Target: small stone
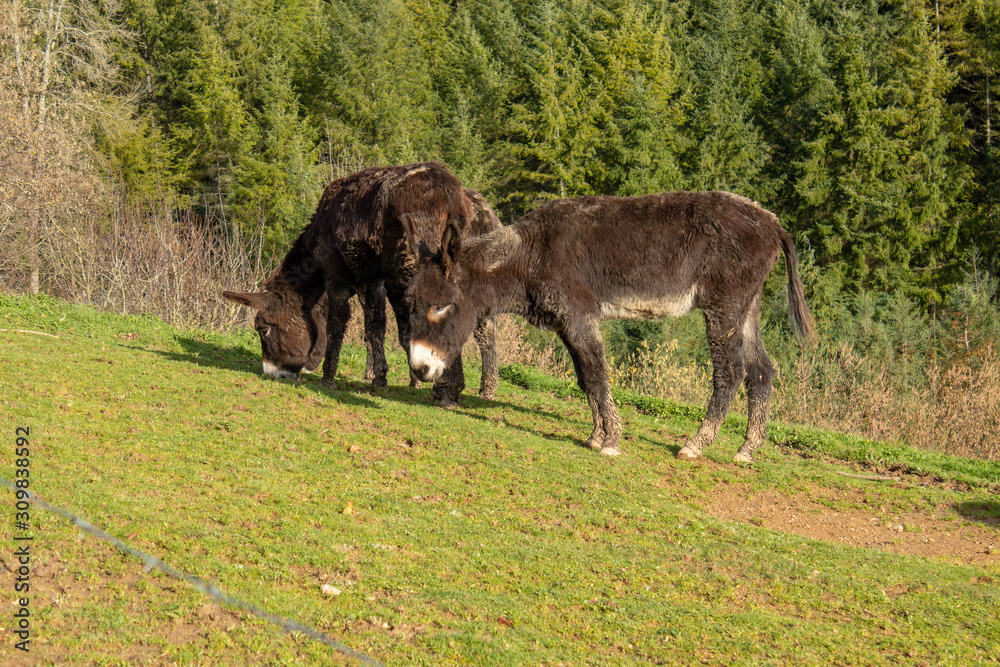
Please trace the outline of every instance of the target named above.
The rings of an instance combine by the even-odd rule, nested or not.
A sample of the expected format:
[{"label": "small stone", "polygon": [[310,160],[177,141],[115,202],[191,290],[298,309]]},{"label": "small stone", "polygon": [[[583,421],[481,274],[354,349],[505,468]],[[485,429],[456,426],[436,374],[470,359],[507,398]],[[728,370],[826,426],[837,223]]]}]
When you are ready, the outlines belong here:
[{"label": "small stone", "polygon": [[340,590],[328,584],[323,584],[321,587],[321,591],[324,595],[333,596],[338,596],[342,593]]},{"label": "small stone", "polygon": [[354,444],[349,447],[349,453],[355,453],[360,452],[362,448],[360,445]]}]

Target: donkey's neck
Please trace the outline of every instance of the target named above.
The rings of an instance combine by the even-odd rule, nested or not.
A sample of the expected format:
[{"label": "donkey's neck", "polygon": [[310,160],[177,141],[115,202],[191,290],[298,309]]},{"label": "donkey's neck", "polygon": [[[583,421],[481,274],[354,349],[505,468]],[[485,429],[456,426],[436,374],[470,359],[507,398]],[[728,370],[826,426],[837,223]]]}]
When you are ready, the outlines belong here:
[{"label": "donkey's neck", "polygon": [[506,313],[524,314],[526,299],[526,277],[523,273],[523,262],[519,261],[521,254],[521,238],[513,228],[506,227],[475,239],[468,267],[468,285],[466,290],[490,316]]},{"label": "donkey's neck", "polygon": [[292,292],[298,295],[302,300],[304,305],[309,308],[318,301],[326,289],[325,278],[319,263],[308,248],[301,236],[293,245],[283,260],[279,268],[267,284],[267,289],[274,291]]}]

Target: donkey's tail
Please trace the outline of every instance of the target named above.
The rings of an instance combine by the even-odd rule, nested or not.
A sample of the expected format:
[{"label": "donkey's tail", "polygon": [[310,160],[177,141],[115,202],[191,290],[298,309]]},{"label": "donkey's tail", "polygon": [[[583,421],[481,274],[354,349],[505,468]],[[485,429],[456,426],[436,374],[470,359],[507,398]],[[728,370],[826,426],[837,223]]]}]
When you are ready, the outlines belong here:
[{"label": "donkey's tail", "polygon": [[818,339],[812,318],[807,307],[804,296],[804,289],[797,270],[797,252],[793,241],[784,231],[779,229],[780,238],[785,261],[787,280],[788,284],[787,288],[790,317],[794,330],[802,342],[809,345],[814,345]]}]

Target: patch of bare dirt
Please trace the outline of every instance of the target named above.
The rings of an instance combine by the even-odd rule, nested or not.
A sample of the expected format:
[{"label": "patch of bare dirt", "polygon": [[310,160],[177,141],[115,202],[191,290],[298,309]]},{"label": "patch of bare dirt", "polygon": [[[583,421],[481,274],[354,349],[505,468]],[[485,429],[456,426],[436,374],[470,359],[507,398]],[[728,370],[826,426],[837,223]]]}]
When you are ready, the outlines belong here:
[{"label": "patch of bare dirt", "polygon": [[[880,502],[877,487],[870,490],[859,488],[835,489],[817,486],[804,493],[788,494],[771,491],[750,492],[746,483],[721,484],[713,493],[706,510],[718,518],[749,523],[773,530],[815,539],[896,553],[921,556],[970,565],[1000,567],[1000,526],[995,516],[976,517],[976,502],[941,505],[926,511],[900,511]],[[870,479],[872,485],[895,483],[887,480]]]}]

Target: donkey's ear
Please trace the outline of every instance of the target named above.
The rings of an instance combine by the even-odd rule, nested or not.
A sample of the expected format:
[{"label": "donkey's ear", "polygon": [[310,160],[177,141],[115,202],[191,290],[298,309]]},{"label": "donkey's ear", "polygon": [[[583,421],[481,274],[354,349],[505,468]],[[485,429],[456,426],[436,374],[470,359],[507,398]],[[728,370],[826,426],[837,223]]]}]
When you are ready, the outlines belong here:
[{"label": "donkey's ear", "polygon": [[453,223],[449,223],[445,229],[441,241],[440,253],[443,269],[444,267],[445,278],[448,278],[452,267],[461,252],[462,243],[461,239],[461,235],[458,229]]},{"label": "donkey's ear", "polygon": [[270,294],[266,292],[258,293],[240,293],[229,291],[224,291],[222,296],[226,299],[241,305],[247,306],[259,311],[265,309],[271,302]]}]

